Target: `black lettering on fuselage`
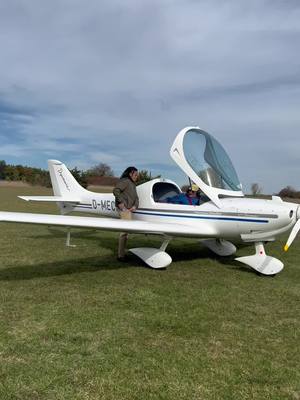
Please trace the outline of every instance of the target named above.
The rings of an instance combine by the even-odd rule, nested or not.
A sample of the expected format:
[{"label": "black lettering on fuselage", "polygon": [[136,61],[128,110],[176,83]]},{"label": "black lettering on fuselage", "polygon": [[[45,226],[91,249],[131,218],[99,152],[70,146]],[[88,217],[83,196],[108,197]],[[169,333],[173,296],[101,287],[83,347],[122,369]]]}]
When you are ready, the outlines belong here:
[{"label": "black lettering on fuselage", "polygon": [[98,202],[98,205],[101,206],[101,210],[104,211],[115,211],[116,209],[115,205],[115,201],[107,200],[101,200],[99,204]]}]

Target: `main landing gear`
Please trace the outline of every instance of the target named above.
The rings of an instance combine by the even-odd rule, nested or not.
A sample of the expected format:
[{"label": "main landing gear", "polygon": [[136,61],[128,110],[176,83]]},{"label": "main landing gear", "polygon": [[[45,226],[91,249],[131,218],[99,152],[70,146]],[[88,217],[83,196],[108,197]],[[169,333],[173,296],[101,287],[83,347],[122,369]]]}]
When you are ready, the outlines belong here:
[{"label": "main landing gear", "polygon": [[129,251],[137,256],[141,259],[150,267],[154,269],[164,269],[172,263],[172,258],[165,251],[171,239],[170,238],[166,238],[159,249],[145,247],[129,249]]},{"label": "main landing gear", "polygon": [[236,248],[234,244],[226,240],[222,239],[205,239],[207,240],[203,240],[200,242],[216,254],[220,256],[229,256],[235,253],[237,249]]}]

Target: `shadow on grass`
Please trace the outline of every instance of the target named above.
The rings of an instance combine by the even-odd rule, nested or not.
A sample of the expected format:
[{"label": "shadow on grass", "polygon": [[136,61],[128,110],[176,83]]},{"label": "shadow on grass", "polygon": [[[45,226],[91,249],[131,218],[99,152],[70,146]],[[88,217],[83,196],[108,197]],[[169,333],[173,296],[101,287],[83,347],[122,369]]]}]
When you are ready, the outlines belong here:
[{"label": "shadow on grass", "polygon": [[[106,256],[92,257],[69,260],[64,260],[51,263],[42,263],[34,265],[25,265],[13,266],[0,270],[0,281],[10,281],[25,280],[90,272],[98,272],[102,270],[113,270],[124,269],[132,267],[139,267],[148,268],[143,261],[134,255],[129,253],[127,262],[120,262],[113,256]],[[212,260],[232,270],[237,270],[248,273],[255,274],[255,271],[234,260],[235,255],[228,257],[222,257],[218,256],[212,252],[206,247],[197,242],[181,242],[176,240],[169,245],[167,251],[172,258],[173,262],[192,261],[199,260],[202,264],[206,260]],[[115,255],[117,244],[117,236],[113,237],[101,236],[101,232],[94,230],[86,230],[76,231],[72,231],[72,236],[75,241],[81,239],[99,242],[100,247],[111,250]],[[135,247],[155,247],[159,248],[161,241],[157,239],[149,240],[142,238],[137,235],[130,235],[129,244],[128,248]],[[39,235],[32,235],[31,238],[53,239],[53,235],[62,239],[66,239],[66,231],[59,229],[51,228],[47,234]],[[80,242],[75,244],[80,248]]]},{"label": "shadow on grass", "polygon": [[[50,263],[44,263],[33,265],[15,266],[0,270],[0,281],[13,281],[37,279],[50,277],[71,275],[74,274],[100,272],[106,270],[116,270],[130,268],[140,268],[151,269],[144,264],[141,260],[132,255],[126,263],[115,260],[110,257],[95,257]],[[248,273],[255,274],[255,272],[249,268],[240,265],[232,259],[225,262],[220,258],[219,262],[232,270],[237,270]],[[174,262],[182,260],[190,260],[193,258],[173,258]],[[159,273],[163,270],[152,270],[156,273]]]},{"label": "shadow on grass", "polygon": [[[70,241],[71,245],[75,245],[80,248],[80,240],[94,242],[98,243],[100,247],[111,250],[115,254],[117,250],[118,238],[118,232],[116,236],[108,237],[106,231],[105,234],[107,236],[101,236],[101,231],[97,230],[92,230],[77,230],[71,231],[71,239]],[[36,234],[28,235],[26,236],[31,239],[53,240],[58,238],[62,239],[62,245],[64,245],[66,241],[67,236],[67,231],[62,229],[53,228],[49,227],[48,232],[44,234],[34,235]]]},{"label": "shadow on grass", "polygon": [[[197,259],[202,261],[202,262],[206,259],[217,262],[226,268],[232,270],[236,270],[247,273],[257,275],[257,272],[249,267],[235,260],[236,254],[229,256],[223,257],[216,254],[200,243],[192,243],[194,244],[185,245],[183,249],[180,246],[174,247],[170,251],[172,258],[174,262],[187,261],[191,261]],[[247,246],[240,246],[243,247],[249,247]]]},{"label": "shadow on grass", "polygon": [[32,279],[75,274],[90,272],[98,272],[102,270],[116,270],[142,266],[143,264],[133,256],[129,256],[128,263],[120,262],[112,257],[93,257],[70,260],[65,260],[52,263],[43,263],[32,265],[25,265],[8,267],[4,269],[0,270],[0,281],[7,281],[28,280]]}]

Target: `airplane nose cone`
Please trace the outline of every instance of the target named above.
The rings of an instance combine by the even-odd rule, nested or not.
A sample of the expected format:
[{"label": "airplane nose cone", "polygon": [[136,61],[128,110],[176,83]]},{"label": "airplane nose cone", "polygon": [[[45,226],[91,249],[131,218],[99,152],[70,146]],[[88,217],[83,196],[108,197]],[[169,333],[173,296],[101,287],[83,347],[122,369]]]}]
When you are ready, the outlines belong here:
[{"label": "airplane nose cone", "polygon": [[299,218],[300,220],[300,205],[295,205],[294,208],[290,202],[289,207],[288,209],[287,207],[289,218],[295,220],[295,223]]},{"label": "airplane nose cone", "polygon": [[[300,206],[299,204],[295,210],[296,217],[296,221],[292,230],[287,241],[285,246],[284,247],[284,251],[288,251],[289,248],[292,243],[300,230]],[[292,211],[293,210],[289,211],[292,212]]]}]

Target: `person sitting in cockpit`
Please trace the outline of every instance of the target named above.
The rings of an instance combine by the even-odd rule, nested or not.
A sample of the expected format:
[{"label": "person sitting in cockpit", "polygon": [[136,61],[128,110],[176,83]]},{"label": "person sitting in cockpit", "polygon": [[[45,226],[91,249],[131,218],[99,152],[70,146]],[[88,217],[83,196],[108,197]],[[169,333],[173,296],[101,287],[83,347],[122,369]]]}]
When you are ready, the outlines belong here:
[{"label": "person sitting in cockpit", "polygon": [[181,193],[175,196],[171,197],[166,198],[167,203],[177,204],[190,205],[199,205],[199,188],[195,185],[191,185],[193,186],[188,187],[186,193]]}]

